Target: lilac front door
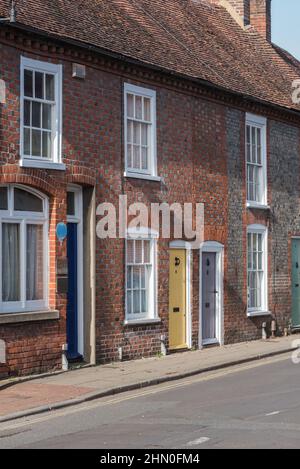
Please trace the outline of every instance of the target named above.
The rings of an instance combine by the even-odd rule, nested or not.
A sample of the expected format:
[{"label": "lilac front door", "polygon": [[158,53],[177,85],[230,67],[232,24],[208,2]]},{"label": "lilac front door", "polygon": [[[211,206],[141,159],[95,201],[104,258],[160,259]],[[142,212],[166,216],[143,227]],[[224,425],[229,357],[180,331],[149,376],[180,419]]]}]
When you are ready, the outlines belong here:
[{"label": "lilac front door", "polygon": [[217,296],[218,292],[216,290],[216,253],[203,253],[202,258],[202,338],[203,344],[217,342],[217,319],[216,315],[217,309]]}]

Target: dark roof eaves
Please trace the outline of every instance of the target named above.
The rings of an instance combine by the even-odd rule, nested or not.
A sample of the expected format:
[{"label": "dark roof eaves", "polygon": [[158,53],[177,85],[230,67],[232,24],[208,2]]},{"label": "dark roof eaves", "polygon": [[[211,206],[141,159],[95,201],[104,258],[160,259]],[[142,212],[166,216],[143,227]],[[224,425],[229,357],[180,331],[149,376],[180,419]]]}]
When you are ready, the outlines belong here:
[{"label": "dark roof eaves", "polygon": [[226,88],[209,81],[189,75],[182,74],[176,71],[144,61],[107,49],[82,41],[50,33],[44,30],[21,23],[17,22],[0,23],[0,26],[7,26],[26,32],[38,35],[42,38],[49,38],[59,42],[60,43],[69,45],[75,47],[83,48],[90,51],[113,59],[122,60],[134,65],[143,66],[157,72],[166,73],[179,78],[193,82],[195,84],[210,88],[233,97],[241,98],[241,100],[269,107],[279,112],[291,114],[295,117],[300,119],[300,111],[273,103],[259,98]]}]

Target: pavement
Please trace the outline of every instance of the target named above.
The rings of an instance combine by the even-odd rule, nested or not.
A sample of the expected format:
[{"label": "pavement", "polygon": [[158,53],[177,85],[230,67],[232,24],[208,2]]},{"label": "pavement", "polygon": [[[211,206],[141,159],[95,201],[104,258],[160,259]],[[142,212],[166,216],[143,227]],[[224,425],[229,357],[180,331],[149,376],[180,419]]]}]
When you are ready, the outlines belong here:
[{"label": "pavement", "polygon": [[[290,353],[205,373],[180,380],[97,400],[66,408],[1,424],[0,429],[0,449],[98,449],[89,459],[89,464],[94,456],[96,464],[106,462],[117,463],[113,456],[120,457],[121,463],[133,468],[143,462],[156,464],[163,450],[168,450],[167,454],[174,457],[175,449],[181,454],[190,455],[190,450],[213,449],[298,449],[300,444],[300,403],[299,399],[300,379],[300,366],[292,362]],[[205,453],[196,450],[201,463]],[[132,449],[145,450],[133,454]],[[113,449],[121,449],[117,454]],[[136,460],[128,462],[129,458]]]},{"label": "pavement", "polygon": [[12,382],[8,380],[0,382],[0,423],[23,417],[44,413],[117,394],[194,376],[204,373],[286,353],[290,353],[298,348],[296,341],[300,341],[300,334],[287,337],[264,341],[257,341],[220,347],[174,354],[163,357],[158,357],[127,362],[122,362],[92,367],[87,367],[63,373],[50,375],[41,378],[33,377],[25,382]]}]

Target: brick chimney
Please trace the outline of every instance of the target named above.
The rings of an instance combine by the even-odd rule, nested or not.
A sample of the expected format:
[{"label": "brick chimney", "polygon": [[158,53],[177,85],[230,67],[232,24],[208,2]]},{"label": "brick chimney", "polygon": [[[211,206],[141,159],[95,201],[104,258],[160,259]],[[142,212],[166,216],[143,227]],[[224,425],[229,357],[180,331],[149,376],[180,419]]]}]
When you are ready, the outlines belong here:
[{"label": "brick chimney", "polygon": [[250,4],[251,0],[227,0],[228,2],[234,9],[242,19],[243,21],[244,26],[248,25],[250,22]]},{"label": "brick chimney", "polygon": [[227,9],[232,16],[237,22],[242,27],[249,25],[253,26],[264,38],[271,42],[271,0],[208,0],[212,3],[215,3],[220,5]]},{"label": "brick chimney", "polygon": [[271,42],[271,0],[250,0],[250,23],[267,41]]}]

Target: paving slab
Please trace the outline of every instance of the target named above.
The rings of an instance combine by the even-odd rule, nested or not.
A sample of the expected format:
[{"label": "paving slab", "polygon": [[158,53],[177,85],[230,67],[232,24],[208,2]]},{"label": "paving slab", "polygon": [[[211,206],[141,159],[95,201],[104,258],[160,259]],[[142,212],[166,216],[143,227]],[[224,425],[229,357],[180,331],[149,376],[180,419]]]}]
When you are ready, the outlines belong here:
[{"label": "paving slab", "polygon": [[[278,354],[291,352],[297,348],[300,341],[300,334],[287,337],[264,341],[256,341],[219,347],[208,348],[201,350],[172,354],[165,357],[158,357],[84,368],[63,373],[50,375],[41,378],[37,377],[29,381],[17,383],[11,387],[0,389],[0,422],[10,420],[14,418],[72,405],[89,400],[126,391],[199,374],[207,371],[214,370],[239,364]],[[1,385],[6,385],[5,380]]]}]

